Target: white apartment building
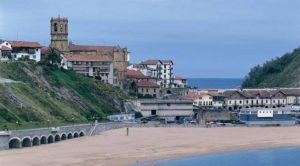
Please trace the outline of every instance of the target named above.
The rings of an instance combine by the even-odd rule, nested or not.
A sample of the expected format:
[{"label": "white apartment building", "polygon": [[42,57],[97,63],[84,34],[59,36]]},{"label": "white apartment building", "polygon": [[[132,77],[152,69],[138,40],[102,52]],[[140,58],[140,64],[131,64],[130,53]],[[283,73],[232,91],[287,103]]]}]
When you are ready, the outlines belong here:
[{"label": "white apartment building", "polygon": [[173,61],[169,60],[148,60],[141,62],[140,65],[142,69],[141,70],[145,75],[158,78],[158,82],[157,83],[163,88],[171,88],[173,84]]},{"label": "white apartment building", "polygon": [[162,72],[161,76],[162,82],[161,84],[163,88],[171,88],[173,84],[173,61],[171,60],[160,60],[162,61],[161,74]]}]

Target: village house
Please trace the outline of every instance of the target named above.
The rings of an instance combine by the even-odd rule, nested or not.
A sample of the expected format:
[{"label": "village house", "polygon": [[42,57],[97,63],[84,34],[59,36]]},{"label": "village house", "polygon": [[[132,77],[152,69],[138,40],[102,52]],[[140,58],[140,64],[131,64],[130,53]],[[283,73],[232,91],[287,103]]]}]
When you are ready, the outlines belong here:
[{"label": "village house", "polygon": [[99,79],[103,82],[106,83],[113,84],[114,77],[113,74],[113,61],[111,57],[109,56],[104,56],[85,54],[72,54],[65,53],[63,56],[61,64],[65,69],[72,69],[77,72],[83,74],[87,76],[94,77]]},{"label": "village house", "polygon": [[0,45],[0,61],[7,61],[11,59],[12,57],[11,58],[11,53],[12,49],[6,46]]},{"label": "village house", "polygon": [[137,83],[138,93],[138,95],[149,96],[156,98],[160,96],[160,87],[157,83],[148,81],[141,81]]},{"label": "village house", "polygon": [[223,108],[224,104],[224,99],[223,95],[217,92],[203,92],[199,91],[195,92],[191,91],[185,96],[184,95],[184,99],[188,99],[193,100],[193,105],[199,107],[204,108],[215,109],[219,109]]},{"label": "village house", "polygon": [[28,57],[28,58],[37,62],[39,62],[41,59],[41,50],[42,46],[37,42],[21,41],[4,41],[0,46],[6,50],[4,51],[11,51],[11,58],[15,60],[17,60],[21,58],[25,58]]},{"label": "village house", "polygon": [[182,77],[176,76],[174,76],[173,81],[173,87],[176,88],[186,88],[187,86],[187,79]]},{"label": "village house", "polygon": [[158,97],[160,96],[160,87],[157,83],[157,78],[144,75],[140,70],[131,69],[130,71],[128,68],[127,73],[127,78],[129,87],[128,88],[131,94],[138,95],[141,97],[147,95],[147,96]]}]

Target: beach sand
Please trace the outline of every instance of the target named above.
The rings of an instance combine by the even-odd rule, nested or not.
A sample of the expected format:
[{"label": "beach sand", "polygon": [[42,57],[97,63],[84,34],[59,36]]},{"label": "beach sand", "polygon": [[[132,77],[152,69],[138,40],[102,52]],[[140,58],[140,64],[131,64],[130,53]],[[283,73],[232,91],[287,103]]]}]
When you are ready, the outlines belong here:
[{"label": "beach sand", "polygon": [[300,146],[300,127],[225,127],[221,128],[130,128],[130,135],[126,136],[126,128],[108,131],[96,136],[88,136],[52,144],[28,148],[0,151],[0,166],[40,166],[42,165],[51,166],[121,166],[149,160],[162,159],[172,157],[184,156],[225,151],[271,147],[288,146]]}]

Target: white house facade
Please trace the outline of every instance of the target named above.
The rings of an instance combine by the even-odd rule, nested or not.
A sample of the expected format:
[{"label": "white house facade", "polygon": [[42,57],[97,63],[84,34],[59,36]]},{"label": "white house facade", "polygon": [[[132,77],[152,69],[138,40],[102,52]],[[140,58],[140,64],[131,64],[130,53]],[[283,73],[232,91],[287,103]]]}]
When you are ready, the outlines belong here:
[{"label": "white house facade", "polygon": [[28,58],[37,62],[39,62],[41,59],[41,50],[42,46],[37,42],[19,41],[4,41],[1,45],[9,48],[12,50],[11,53],[13,59],[18,60],[19,58],[23,58],[28,57]]}]

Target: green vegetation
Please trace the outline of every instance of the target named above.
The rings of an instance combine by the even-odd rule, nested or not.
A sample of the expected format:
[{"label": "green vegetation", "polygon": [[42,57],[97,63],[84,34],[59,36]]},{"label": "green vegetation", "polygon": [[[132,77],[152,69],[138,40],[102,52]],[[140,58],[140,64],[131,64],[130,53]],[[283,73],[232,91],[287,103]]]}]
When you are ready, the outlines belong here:
[{"label": "green vegetation", "polygon": [[0,84],[0,129],[10,128],[11,129],[22,128],[43,127],[77,123],[86,123],[92,120],[98,119],[100,121],[105,121],[107,115],[119,112],[122,108],[125,96],[120,89],[102,83],[95,79],[87,77],[70,70],[59,69],[55,66],[45,66],[39,65],[31,61],[22,62],[21,60],[16,62],[6,63],[0,63],[0,77],[17,81],[16,83],[10,83]]},{"label": "green vegetation", "polygon": [[258,65],[251,69],[250,73],[248,75],[242,85],[243,88],[252,88],[275,87],[300,87],[300,48],[296,49],[291,53],[288,53],[282,56],[267,62],[262,65],[263,66]]}]

